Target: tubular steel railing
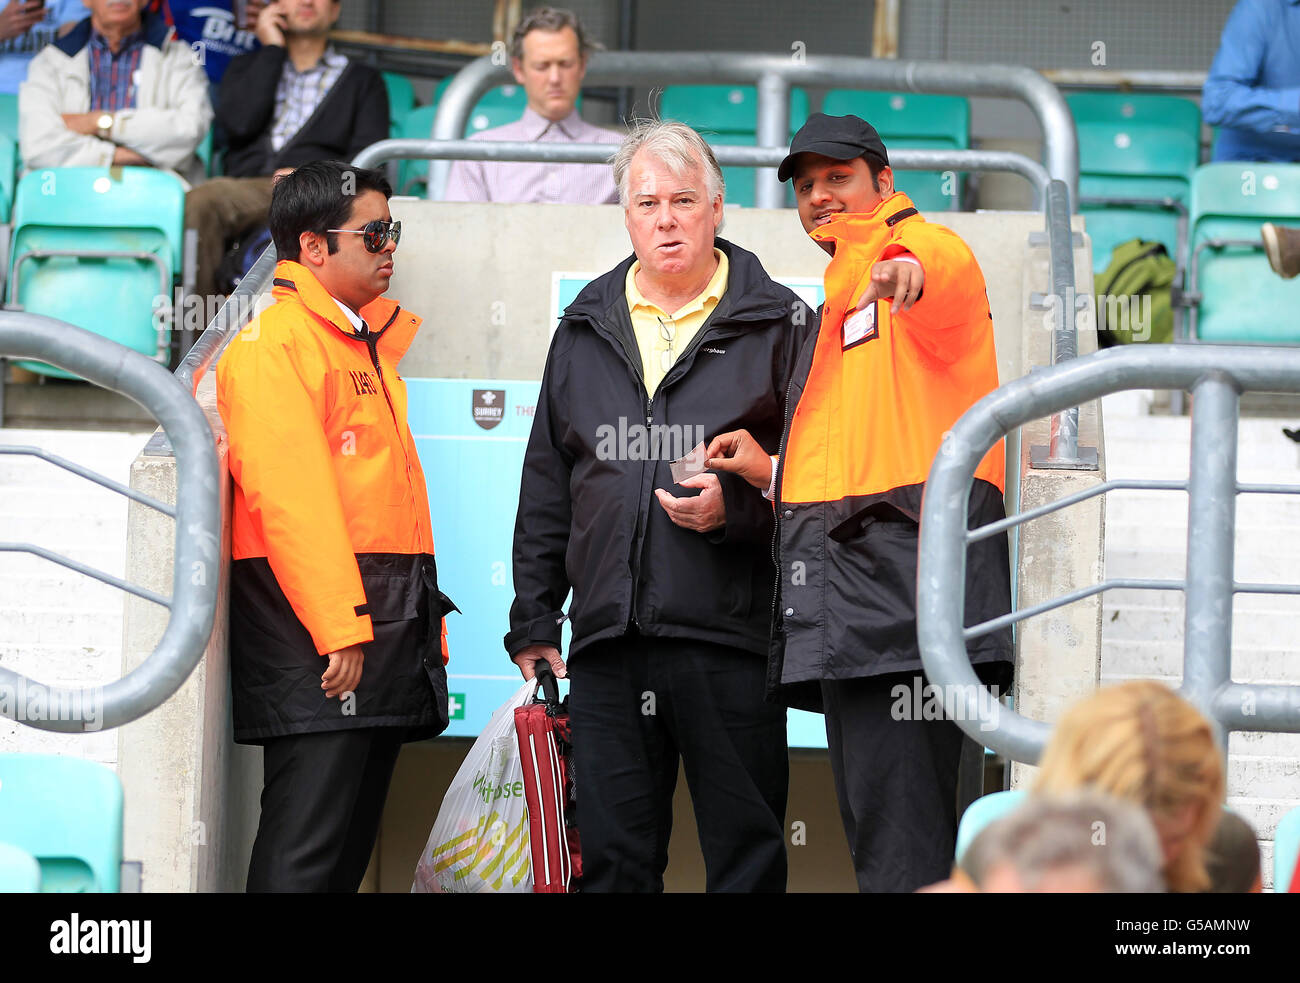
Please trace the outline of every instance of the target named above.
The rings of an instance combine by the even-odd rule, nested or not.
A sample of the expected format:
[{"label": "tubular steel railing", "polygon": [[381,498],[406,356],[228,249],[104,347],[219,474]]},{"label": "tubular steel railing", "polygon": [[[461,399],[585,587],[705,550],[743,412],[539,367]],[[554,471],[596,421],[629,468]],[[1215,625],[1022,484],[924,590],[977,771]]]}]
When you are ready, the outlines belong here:
[{"label": "tubular steel railing", "polygon": [[[1247,484],[1237,481],[1238,397],[1245,391],[1300,393],[1300,349],[1160,345],[1113,349],[1040,370],[1003,386],[979,401],[957,422],[930,470],[922,512],[918,585],[918,641],[929,682],[954,696],[955,722],[976,740],[1012,759],[1035,764],[1046,741],[1050,727],[999,706],[995,716],[966,655],[966,641],[1112,588],[1183,590],[1186,598],[1183,692],[1222,731],[1242,730],[1300,732],[1300,685],[1243,685],[1231,681],[1232,601],[1236,593],[1300,594],[1300,585],[1236,582],[1233,569],[1236,495],[1243,493],[1297,494],[1300,486]],[[1187,566],[1183,580],[1111,579],[974,626],[963,625],[966,545],[1116,488],[1188,492]],[[1135,388],[1192,390],[1190,475],[1187,481],[1128,480],[1107,482],[1052,503],[976,529],[967,529],[967,503],[975,469],[991,445],[1022,424],[1110,393]]]},{"label": "tubular steel railing", "polygon": [[0,542],[0,552],[23,552],[36,555],[168,608],[171,614],[158,646],[139,666],[122,679],[100,687],[64,688],[49,686],[0,666],[0,689],[11,698],[0,700],[0,714],[43,730],[70,732],[116,727],[146,714],[174,693],[202,658],[215,618],[220,536],[219,476],[213,436],[203,413],[188,391],[161,364],[110,340],[53,318],[22,312],[0,312],[0,358],[34,359],[73,372],[94,384],[129,397],[154,416],[168,436],[176,458],[177,503],[174,507],[36,447],[0,445],[0,454],[30,456],[69,471],[175,519],[173,583],[170,598],[28,542]]},{"label": "tubular steel railing", "polygon": [[[584,79],[587,84],[754,84],[758,91],[756,142],[761,147],[785,147],[789,139],[789,89],[795,85],[829,88],[839,87],[1011,98],[1024,102],[1036,116],[1043,131],[1046,166],[1051,177],[1064,182],[1071,200],[1078,191],[1078,143],[1072,115],[1061,93],[1038,72],[1023,66],[873,59],[831,55],[794,57],[756,53],[603,51],[591,54]],[[446,140],[461,138],[476,101],[491,88],[514,82],[509,66],[494,63],[492,56],[483,56],[467,64],[452,79],[440,98],[431,137]],[[756,180],[756,205],[767,208],[782,207],[783,190],[772,171],[763,169]],[[432,167],[428,195],[438,198],[445,184],[447,164]]]}]

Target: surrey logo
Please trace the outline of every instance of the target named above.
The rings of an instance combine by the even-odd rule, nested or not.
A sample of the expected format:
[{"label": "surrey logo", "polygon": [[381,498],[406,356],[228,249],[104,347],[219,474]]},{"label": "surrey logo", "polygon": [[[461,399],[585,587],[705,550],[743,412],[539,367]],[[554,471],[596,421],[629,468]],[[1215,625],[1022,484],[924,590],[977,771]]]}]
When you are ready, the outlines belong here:
[{"label": "surrey logo", "polygon": [[482,428],[488,430],[495,428],[503,419],[506,400],[506,394],[504,390],[483,390],[475,389],[472,393],[472,411],[474,422]]}]

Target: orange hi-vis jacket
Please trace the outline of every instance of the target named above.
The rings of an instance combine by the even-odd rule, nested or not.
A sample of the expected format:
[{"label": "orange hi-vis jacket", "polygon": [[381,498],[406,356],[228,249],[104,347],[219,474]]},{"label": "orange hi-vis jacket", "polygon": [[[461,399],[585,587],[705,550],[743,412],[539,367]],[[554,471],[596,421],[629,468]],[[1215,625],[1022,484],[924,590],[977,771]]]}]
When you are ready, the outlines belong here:
[{"label": "orange hi-vis jacket", "polygon": [[[425,732],[446,727],[445,614],[453,605],[438,591],[427,490],[407,418],[406,388],[395,366],[414,338],[421,319],[382,297],[360,310],[367,332],[357,331],[307,266],[283,260],[277,265],[272,305],[230,342],[217,367],[218,407],[228,432],[230,472],[234,480],[232,520],[231,645],[237,739],[257,740],[285,734],[370,726],[404,726]],[[361,645],[365,660],[352,713],[340,714],[337,700],[325,701],[319,679],[327,663],[320,657],[353,645]]]},{"label": "orange hi-vis jacket", "polygon": [[[967,245],[950,229],[924,221],[905,194],[895,193],[869,213],[841,214],[809,234],[818,242],[834,244],[833,258],[825,273],[825,297],[818,334],[801,355],[788,404],[794,406],[779,461],[777,556],[781,577],[777,637],[785,651],[774,663],[774,684],[805,691],[793,704],[816,706],[801,684],[920,668],[915,635],[916,549],[924,481],[948,431],[967,408],[998,386],[993,327],[983,274]],[[1006,537],[992,537],[969,550],[968,625],[1010,609]],[[904,254],[914,256],[925,273],[921,296],[908,311],[891,314],[891,301],[883,298],[856,309],[876,263]],[[1001,441],[987,453],[978,469],[970,507],[981,523],[1003,515],[1004,449]],[[973,642],[976,662],[1010,658],[1010,632],[999,632]]]}]

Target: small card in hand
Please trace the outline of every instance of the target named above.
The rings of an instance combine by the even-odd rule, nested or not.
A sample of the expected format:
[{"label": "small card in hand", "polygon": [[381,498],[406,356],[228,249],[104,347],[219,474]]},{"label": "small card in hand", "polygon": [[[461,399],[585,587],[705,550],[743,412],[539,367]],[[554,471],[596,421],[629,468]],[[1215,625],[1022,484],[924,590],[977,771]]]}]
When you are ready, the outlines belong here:
[{"label": "small card in hand", "polygon": [[706,471],[706,446],[704,442],[700,442],[684,457],[676,461],[670,462],[670,469],[673,482],[677,483]]}]

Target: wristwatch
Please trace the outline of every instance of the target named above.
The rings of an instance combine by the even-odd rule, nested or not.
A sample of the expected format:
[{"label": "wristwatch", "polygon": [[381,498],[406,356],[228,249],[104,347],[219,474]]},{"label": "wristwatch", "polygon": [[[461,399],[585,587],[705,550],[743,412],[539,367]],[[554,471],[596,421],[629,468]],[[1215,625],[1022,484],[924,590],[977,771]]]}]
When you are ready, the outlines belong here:
[{"label": "wristwatch", "polygon": [[114,121],[113,115],[109,113],[103,113],[96,119],[97,131],[97,135],[100,139],[107,140],[110,138],[110,134]]}]

